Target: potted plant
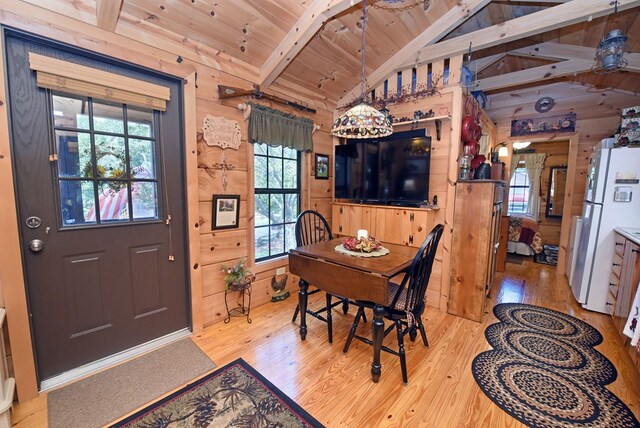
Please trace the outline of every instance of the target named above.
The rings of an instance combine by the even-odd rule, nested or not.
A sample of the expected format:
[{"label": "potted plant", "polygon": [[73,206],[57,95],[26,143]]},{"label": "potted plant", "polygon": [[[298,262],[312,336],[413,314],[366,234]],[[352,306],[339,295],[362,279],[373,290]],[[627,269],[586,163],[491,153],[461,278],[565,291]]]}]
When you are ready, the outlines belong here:
[{"label": "potted plant", "polygon": [[225,274],[225,279],[227,290],[242,289],[246,286],[246,284],[252,280],[252,272],[245,266],[247,261],[246,257],[244,257],[239,259],[230,267],[223,265],[221,269]]}]

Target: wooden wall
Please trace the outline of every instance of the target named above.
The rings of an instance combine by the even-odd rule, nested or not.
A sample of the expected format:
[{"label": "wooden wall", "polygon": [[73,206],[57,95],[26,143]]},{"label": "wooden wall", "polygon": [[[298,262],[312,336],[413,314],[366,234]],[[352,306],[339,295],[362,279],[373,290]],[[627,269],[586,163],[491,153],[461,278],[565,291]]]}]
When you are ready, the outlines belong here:
[{"label": "wooden wall", "polygon": [[[251,73],[239,66],[236,75],[233,63],[212,55],[203,54],[211,49],[190,41],[179,43],[128,26],[126,36],[100,29],[90,24],[23,1],[4,2],[0,14],[0,23],[122,60],[181,77],[196,76],[196,106],[185,105],[186,109],[195,108],[195,123],[187,124],[187,133],[195,137],[195,133],[201,131],[203,118],[208,114],[238,121],[242,129],[242,144],[239,151],[225,149],[226,161],[235,166],[229,173],[227,190],[222,187],[221,171],[213,171],[202,168],[220,160],[222,149],[198,143],[198,161],[197,206],[189,208],[197,212],[196,221],[188,226],[199,229],[199,243],[193,242],[200,250],[192,269],[192,278],[201,277],[202,297],[191,304],[206,327],[226,317],[224,302],[224,286],[221,264],[231,264],[239,257],[252,255],[251,228],[253,224],[252,147],[246,140],[246,125],[236,105],[246,99],[220,100],[217,91],[217,84],[235,86],[250,89],[255,82],[251,81]],[[25,301],[19,310],[22,320],[11,310],[7,310],[14,358],[25,363],[16,370],[19,399],[23,401],[31,398],[37,393]],[[330,218],[331,212],[332,180],[314,180],[313,153],[307,153],[303,157],[302,209],[315,208]],[[214,194],[241,194],[241,215],[239,229],[211,232],[212,198]],[[303,114],[282,105],[269,106],[311,118],[321,129],[314,134],[314,151],[332,155],[333,139],[328,132],[332,121],[332,112],[323,104],[311,105],[318,110],[316,114]],[[270,301],[270,282],[278,267],[286,267],[287,259],[283,258],[251,267],[258,277],[253,287],[252,305],[259,305]],[[274,88],[272,93],[299,103],[311,101],[298,93],[288,93]],[[2,289],[5,299],[16,288],[22,287],[21,283],[6,284],[7,272],[3,272]],[[11,332],[11,323],[21,323],[21,334]],[[17,278],[21,276],[20,263],[13,263]],[[10,158],[8,150],[1,158],[10,166]],[[288,287],[297,288],[294,278],[289,278]],[[23,337],[22,346],[13,346],[19,336]],[[1,233],[10,222],[6,222],[0,226]],[[11,250],[19,255],[19,246]],[[4,195],[10,201],[13,195]]]}]

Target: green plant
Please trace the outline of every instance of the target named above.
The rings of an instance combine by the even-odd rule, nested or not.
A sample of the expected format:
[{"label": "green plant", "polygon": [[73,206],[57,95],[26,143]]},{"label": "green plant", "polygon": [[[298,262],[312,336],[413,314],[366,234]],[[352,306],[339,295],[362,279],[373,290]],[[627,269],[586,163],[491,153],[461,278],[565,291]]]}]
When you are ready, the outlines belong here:
[{"label": "green plant", "polygon": [[226,283],[227,289],[229,288],[231,284],[244,278],[252,274],[251,272],[245,265],[247,261],[246,257],[244,257],[239,259],[230,267],[223,265],[221,269],[226,274],[224,278]]}]

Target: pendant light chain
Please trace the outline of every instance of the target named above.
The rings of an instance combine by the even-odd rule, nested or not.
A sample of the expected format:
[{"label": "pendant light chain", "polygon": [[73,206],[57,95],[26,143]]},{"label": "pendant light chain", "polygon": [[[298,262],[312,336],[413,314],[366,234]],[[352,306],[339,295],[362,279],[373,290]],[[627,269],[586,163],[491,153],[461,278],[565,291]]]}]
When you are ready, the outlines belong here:
[{"label": "pendant light chain", "polygon": [[361,63],[361,94],[362,102],[365,102],[366,98],[365,97],[365,82],[366,78],[365,63],[366,41],[367,12],[367,7],[366,0],[363,0],[363,12],[362,35],[362,40]]},{"label": "pendant light chain", "polygon": [[361,60],[361,98],[360,103],[343,114],[334,121],[331,132],[334,136],[345,138],[353,138],[357,139],[386,137],[394,132],[389,117],[368,104],[366,100],[366,72],[365,68],[366,60],[366,39],[367,15],[367,9],[366,0],[363,1],[362,37]]}]

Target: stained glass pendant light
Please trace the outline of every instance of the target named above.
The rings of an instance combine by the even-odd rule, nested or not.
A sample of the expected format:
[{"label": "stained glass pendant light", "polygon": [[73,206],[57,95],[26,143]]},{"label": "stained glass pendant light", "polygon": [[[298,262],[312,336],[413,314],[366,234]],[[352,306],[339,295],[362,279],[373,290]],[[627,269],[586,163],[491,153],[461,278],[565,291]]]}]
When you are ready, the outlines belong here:
[{"label": "stained glass pendant light", "polygon": [[393,134],[393,129],[389,117],[371,106],[366,102],[365,85],[365,61],[366,39],[367,11],[366,0],[363,0],[363,7],[362,45],[361,58],[361,102],[357,105],[346,112],[335,121],[332,127],[332,134],[339,137],[357,139],[375,138],[387,136]]}]

